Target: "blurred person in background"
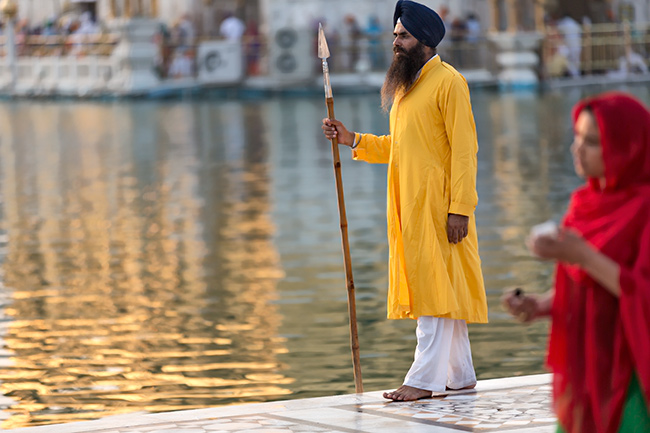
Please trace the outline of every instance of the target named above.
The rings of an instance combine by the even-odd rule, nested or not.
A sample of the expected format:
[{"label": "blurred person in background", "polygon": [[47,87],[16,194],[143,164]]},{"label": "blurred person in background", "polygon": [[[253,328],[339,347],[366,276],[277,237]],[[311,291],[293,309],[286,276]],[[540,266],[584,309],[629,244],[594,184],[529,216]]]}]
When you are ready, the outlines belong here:
[{"label": "blurred person in background", "polygon": [[472,44],[477,43],[480,41],[482,34],[481,25],[475,13],[471,12],[467,14],[465,22],[466,32],[465,34],[467,42]]},{"label": "blurred person in background", "polygon": [[353,148],[353,158],[371,163],[388,163],[388,204],[387,208],[389,253],[388,319],[417,319],[417,344],[414,361],[400,388],[384,394],[385,398],[397,401],[410,401],[453,390],[474,388],[476,382],[466,322],[487,323],[487,305],[479,255],[474,213],[477,202],[476,182],[478,145],[468,86],[463,76],[437,54],[436,48],[445,35],[445,26],[440,16],[428,7],[408,0],[399,0],[396,5],[393,19],[394,25],[393,59],[381,91],[383,108],[390,111],[390,135],[380,136],[350,132],[341,121],[324,119],[322,129],[327,139],[338,138],[338,142]]},{"label": "blurred person in background", "polygon": [[487,63],[485,60],[487,52],[484,45],[480,44],[482,37],[482,31],[480,22],[477,16],[474,12],[471,12],[466,15],[465,24],[466,29],[465,36],[465,42],[463,45],[463,49],[465,54],[464,59],[464,64],[458,66],[470,69],[480,69]]},{"label": "blurred person in background", "polygon": [[224,19],[220,25],[220,35],[227,40],[232,42],[236,42],[240,41],[246,30],[246,27],[243,21],[238,18],[232,12],[227,12]]},{"label": "blurred person in background", "polygon": [[176,42],[178,46],[186,49],[191,48],[195,45],[197,37],[194,23],[189,14],[184,14],[176,24],[175,28],[175,32]]},{"label": "blurred person in background", "polygon": [[568,61],[569,49],[564,39],[564,36],[557,27],[557,21],[550,15],[545,21],[546,31],[546,35],[543,53],[543,62],[546,72],[550,78],[567,77],[571,77],[569,59]]},{"label": "blurred person in background", "polygon": [[365,32],[368,42],[368,50],[372,69],[376,70],[384,67],[384,51],[382,41],[383,30],[378,17],[374,15],[369,17],[367,26]]},{"label": "blurred person in background", "polygon": [[461,18],[458,17],[453,19],[451,26],[450,36],[451,46],[450,52],[451,56],[451,62],[457,66],[462,68],[464,65],[464,57],[463,52],[466,48],[465,45],[465,41],[467,34],[466,22]]},{"label": "blurred person in background", "polygon": [[556,26],[559,32],[563,35],[564,41],[568,49],[567,56],[569,72],[572,77],[580,77],[581,69],[582,28],[579,23],[568,15],[564,15],[561,19],[557,20]]},{"label": "blurred person in background", "polygon": [[47,20],[44,26],[42,31],[42,35],[47,36],[53,36],[58,34],[59,32],[55,23],[56,23],[56,19],[55,17],[48,20]]},{"label": "blurred person in background", "polygon": [[347,71],[354,71],[359,59],[359,44],[362,34],[362,32],[354,16],[349,14],[344,17],[343,29],[340,33],[340,47],[344,52],[342,67]]},{"label": "blurred person in background", "polygon": [[169,29],[164,22],[159,23],[159,28],[154,37],[154,40],[158,48],[158,52],[156,56],[156,67],[158,74],[161,78],[166,78],[168,73],[174,52],[174,48],[172,45],[172,35]]},{"label": "blurred person in background", "polygon": [[446,31],[450,31],[451,27],[452,20],[449,9],[446,5],[442,5],[439,10],[439,15],[443,22],[445,27]]},{"label": "blurred person in background", "polygon": [[262,38],[257,21],[251,20],[246,24],[246,29],[243,35],[244,46],[244,50],[246,58],[246,64],[247,74],[250,76],[260,75],[259,61],[262,54]]},{"label": "blurred person in background", "polygon": [[171,35],[172,45],[175,47],[169,61],[169,68],[166,75],[172,78],[185,78],[193,76],[194,72],[194,59],[195,53],[196,33],[193,21],[188,14],[184,14],[174,25],[171,30]]},{"label": "blurred person in background", "polygon": [[93,22],[91,13],[86,11],[82,13],[78,21],[78,25],[70,36],[70,43],[72,44],[72,48],[69,54],[81,56],[87,54],[91,46],[92,40],[88,37],[99,33],[99,27]]},{"label": "blurred person in background", "polygon": [[74,34],[79,35],[91,35],[95,34],[99,32],[99,28],[96,24],[92,19],[91,13],[86,11],[82,13],[79,19],[79,26],[74,32]]},{"label": "blurred person in background", "polygon": [[23,56],[28,55],[28,46],[27,41],[30,34],[30,24],[27,19],[23,18],[18,20],[15,27],[15,36],[16,52],[18,56]]},{"label": "blurred person in background", "polygon": [[573,193],[561,229],[531,235],[527,246],[536,257],[557,262],[554,289],[544,294],[524,294],[520,291],[507,293],[502,299],[505,308],[523,323],[542,317],[552,317],[547,363],[553,373],[554,406],[559,422],[558,432],[580,433],[650,432],[650,112],[640,102],[623,93],[606,93],[577,103],[573,110],[574,140],[571,147],[575,171],[588,182]]}]

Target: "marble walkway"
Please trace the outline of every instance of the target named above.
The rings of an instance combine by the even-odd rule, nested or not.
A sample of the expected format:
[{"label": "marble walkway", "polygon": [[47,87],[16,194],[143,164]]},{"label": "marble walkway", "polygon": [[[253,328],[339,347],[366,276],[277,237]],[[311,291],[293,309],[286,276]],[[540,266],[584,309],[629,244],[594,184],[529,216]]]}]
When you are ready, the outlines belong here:
[{"label": "marble walkway", "polygon": [[380,432],[417,433],[468,432],[550,433],[555,431],[555,419],[550,406],[551,397],[550,374],[479,381],[476,390],[454,392],[447,395],[413,402],[387,402],[379,391],[348,395],[243,405],[153,414],[139,413],[109,417],[93,421],[15,429],[9,431],[13,433],[185,433],[284,433],[317,432],[327,433]]}]

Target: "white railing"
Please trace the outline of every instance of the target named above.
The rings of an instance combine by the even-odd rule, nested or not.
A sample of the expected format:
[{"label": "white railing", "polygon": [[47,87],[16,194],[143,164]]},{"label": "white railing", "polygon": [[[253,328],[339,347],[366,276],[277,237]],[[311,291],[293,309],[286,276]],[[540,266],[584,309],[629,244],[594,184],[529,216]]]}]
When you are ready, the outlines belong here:
[{"label": "white railing", "polygon": [[605,74],[620,74],[624,75],[648,72],[648,59],[650,52],[650,26],[645,24],[635,25],[627,23],[620,24],[603,24],[582,26],[581,31],[568,35],[563,34],[552,27],[547,28],[542,47],[542,69],[544,78],[551,79],[563,77]]},{"label": "white railing", "polygon": [[[93,93],[106,88],[114,73],[115,63],[111,56],[119,41],[117,35],[107,34],[96,35],[45,36],[37,35],[16,35],[16,79],[15,88],[11,90],[17,93],[39,95],[57,94],[68,95],[84,95]],[[5,47],[6,40],[3,35],[0,39],[0,87],[7,88],[12,80]]]},{"label": "white railing", "polygon": [[[52,35],[48,36],[40,35],[25,35],[19,34],[15,36],[16,52],[19,57],[39,57],[66,56],[70,55],[79,56],[110,56],[119,41],[119,36],[114,34],[105,33],[93,35]],[[1,54],[4,55],[5,51],[6,36],[0,36]]]}]

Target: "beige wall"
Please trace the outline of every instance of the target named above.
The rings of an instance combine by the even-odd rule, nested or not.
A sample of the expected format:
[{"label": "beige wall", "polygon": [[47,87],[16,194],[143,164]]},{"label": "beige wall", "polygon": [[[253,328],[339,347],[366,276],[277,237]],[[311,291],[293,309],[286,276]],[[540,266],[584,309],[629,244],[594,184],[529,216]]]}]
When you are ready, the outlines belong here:
[{"label": "beige wall", "polygon": [[33,25],[42,23],[53,17],[57,16],[60,12],[64,2],[63,0],[15,0],[19,11],[18,15],[19,19],[26,19]]}]

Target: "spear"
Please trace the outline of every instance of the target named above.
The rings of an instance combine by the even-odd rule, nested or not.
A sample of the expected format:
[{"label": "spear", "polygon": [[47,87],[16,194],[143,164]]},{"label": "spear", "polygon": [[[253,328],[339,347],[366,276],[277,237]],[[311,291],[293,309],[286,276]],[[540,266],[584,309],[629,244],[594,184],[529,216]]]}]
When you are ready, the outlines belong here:
[{"label": "spear", "polygon": [[[338,146],[338,141],[335,136],[331,141],[332,145],[332,150],[334,170],[335,174],[342,241],[342,246],[344,258],[344,265],[348,298],[348,310],[350,322],[350,337],[355,385],[355,389],[356,393],[363,393],[363,389],[359,351],[359,343],[357,327],[355,294],[355,290],[352,272],[348,235],[348,227],[345,207],[341,169],[341,165]],[[331,121],[335,119],[333,103],[332,89],[330,84],[329,69],[327,59],[330,55],[329,50],[323,29],[319,22],[318,51],[318,57],[322,59],[322,64],[324,80],[324,86],[328,117]]]}]

